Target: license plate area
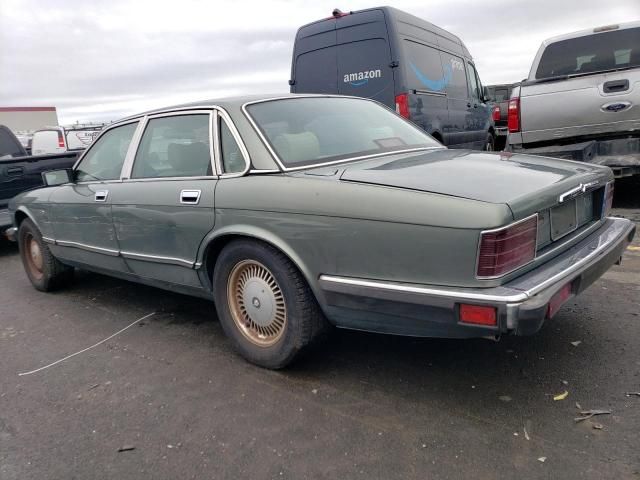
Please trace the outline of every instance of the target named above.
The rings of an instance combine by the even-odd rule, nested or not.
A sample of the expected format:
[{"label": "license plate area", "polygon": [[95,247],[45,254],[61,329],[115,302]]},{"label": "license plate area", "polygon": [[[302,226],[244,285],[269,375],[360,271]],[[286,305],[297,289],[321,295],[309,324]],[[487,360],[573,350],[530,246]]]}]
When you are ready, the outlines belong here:
[{"label": "license plate area", "polygon": [[554,241],[559,239],[571,233],[577,229],[577,204],[576,199],[570,199],[556,207],[552,208],[550,216],[551,238]]}]

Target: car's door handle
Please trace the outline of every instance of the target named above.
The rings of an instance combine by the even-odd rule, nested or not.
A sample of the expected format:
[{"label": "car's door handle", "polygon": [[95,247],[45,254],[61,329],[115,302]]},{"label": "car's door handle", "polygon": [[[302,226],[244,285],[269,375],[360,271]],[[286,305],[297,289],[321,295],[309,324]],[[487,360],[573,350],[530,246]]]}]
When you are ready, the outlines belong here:
[{"label": "car's door handle", "polygon": [[180,193],[180,203],[183,204],[195,205],[199,203],[200,198],[201,194],[201,190],[182,190]]},{"label": "car's door handle", "polygon": [[94,198],[95,202],[106,202],[106,201],[108,197],[108,190],[99,190],[101,191],[96,191],[95,194]]},{"label": "car's door handle", "polygon": [[24,173],[24,167],[7,167],[6,171],[6,175],[9,176],[22,176]]},{"label": "car's door handle", "polygon": [[621,80],[616,80],[605,82],[603,85],[603,89],[604,93],[613,93],[627,91],[629,88],[629,80],[625,79]]}]

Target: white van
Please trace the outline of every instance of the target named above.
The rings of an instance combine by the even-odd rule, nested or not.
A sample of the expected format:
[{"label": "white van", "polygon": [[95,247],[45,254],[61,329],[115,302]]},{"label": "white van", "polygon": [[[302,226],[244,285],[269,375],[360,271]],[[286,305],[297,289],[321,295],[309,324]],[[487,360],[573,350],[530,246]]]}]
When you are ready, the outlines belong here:
[{"label": "white van", "polygon": [[85,127],[73,127],[69,128],[61,127],[49,127],[36,131],[33,135],[31,147],[32,155],[38,155],[58,153],[62,153],[75,150],[82,150],[88,147],[97,136],[102,129],[102,125],[97,126]]}]

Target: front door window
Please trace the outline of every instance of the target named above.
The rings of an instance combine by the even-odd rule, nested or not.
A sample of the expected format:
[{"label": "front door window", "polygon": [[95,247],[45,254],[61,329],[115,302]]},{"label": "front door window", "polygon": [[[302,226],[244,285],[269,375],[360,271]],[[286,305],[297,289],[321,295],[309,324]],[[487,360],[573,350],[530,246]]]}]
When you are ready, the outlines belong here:
[{"label": "front door window", "polygon": [[128,149],[139,122],[134,122],[122,126],[111,129],[103,134],[90,148],[76,169],[76,181],[81,182],[116,180],[120,178],[121,173]]}]

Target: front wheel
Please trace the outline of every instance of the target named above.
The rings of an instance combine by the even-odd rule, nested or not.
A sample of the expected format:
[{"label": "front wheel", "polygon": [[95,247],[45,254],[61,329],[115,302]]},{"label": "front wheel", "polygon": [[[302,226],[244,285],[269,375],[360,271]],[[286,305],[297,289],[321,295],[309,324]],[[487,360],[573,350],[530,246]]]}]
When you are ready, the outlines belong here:
[{"label": "front wheel", "polygon": [[329,327],[307,283],[295,265],[283,254],[269,245],[251,240],[240,240],[227,244],[217,260],[213,276],[214,298],[221,325],[237,351],[250,362],[266,368],[277,369],[285,367],[327,331]]},{"label": "front wheel", "polygon": [[73,275],[73,269],[63,264],[56,259],[51,252],[47,244],[43,241],[41,233],[34,223],[29,219],[25,219],[20,226],[18,234],[18,242],[21,259],[27,275],[33,286],[38,290],[46,292],[61,287],[69,282]]},{"label": "front wheel", "polygon": [[486,139],[484,150],[487,151],[495,151],[495,139],[494,137],[490,132],[487,136],[487,141]]}]

